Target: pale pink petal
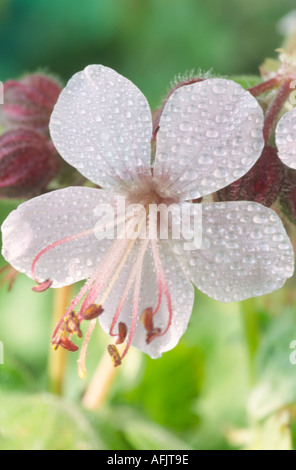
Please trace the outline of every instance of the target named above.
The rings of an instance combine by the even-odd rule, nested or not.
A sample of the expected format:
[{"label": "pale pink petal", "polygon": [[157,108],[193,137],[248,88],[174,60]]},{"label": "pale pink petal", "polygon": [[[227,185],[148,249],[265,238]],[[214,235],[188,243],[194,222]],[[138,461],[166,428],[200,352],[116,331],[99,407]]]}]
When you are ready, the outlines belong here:
[{"label": "pale pink petal", "polygon": [[33,278],[32,265],[36,257],[45,250],[35,264],[35,276],[40,283],[48,279],[53,280],[53,287],[61,287],[86,278],[91,274],[106,251],[112,240],[98,240],[94,233],[94,229],[101,219],[94,210],[101,204],[105,203],[112,204],[114,196],[106,191],[84,187],[70,187],[49,193],[33,199],[22,204],[6,218],[2,226],[3,244],[2,254],[13,267]]},{"label": "pale pink petal", "polygon": [[[154,358],[160,357],[162,353],[171,349],[176,346],[187,327],[191,315],[194,298],[194,290],[192,285],[181,271],[176,269],[174,256],[166,250],[168,248],[160,244],[160,254],[171,298],[173,314],[171,324],[168,330],[164,335],[154,339],[148,344],[146,342],[146,331],[140,319],[142,313],[148,307],[156,308],[158,303],[158,296],[159,294],[155,269],[151,248],[148,249],[145,255],[143,267],[138,312],[137,324],[131,344]],[[109,333],[110,326],[128,279],[130,273],[137,259],[137,253],[135,249],[119,278],[110,296],[104,305],[104,313],[99,317],[99,321],[105,331]],[[164,331],[168,323],[169,317],[169,313],[166,296],[163,294],[160,307],[154,318],[154,328],[160,328]],[[133,304],[133,289],[131,289],[118,320],[126,323],[129,332],[131,322],[131,315]],[[114,332],[118,331],[118,327],[114,327]]]},{"label": "pale pink petal", "polygon": [[164,184],[162,189],[164,194],[177,194],[183,199],[193,199],[213,192],[224,187],[244,175],[253,165],[260,156],[264,144],[262,131],[263,127],[263,112],[255,98],[235,82],[223,79],[209,79],[190,85],[181,87],[174,92],[166,104],[160,120],[160,126],[157,136],[157,145],[154,174],[159,177],[163,177]]},{"label": "pale pink petal", "polygon": [[150,144],[152,129],[151,113],[147,100],[135,85],[128,80],[111,69],[100,65],[90,65],[84,70],[74,75],[61,93],[52,115],[50,123],[50,130],[53,141],[61,156],[91,181],[103,187],[109,187],[119,183],[132,182],[138,173],[151,174],[150,168],[151,150]]},{"label": "pale pink petal", "polygon": [[221,203],[202,204],[203,214],[203,231],[202,248],[197,250],[184,251],[182,241],[171,242],[172,250],[179,261],[189,279],[203,292],[212,298],[224,302],[238,301],[269,293],[280,288],[293,273],[294,269],[294,256],[291,244],[280,219],[274,211],[254,202],[241,201]]},{"label": "pale pink petal", "polygon": [[276,131],[276,143],[278,150],[278,155],[284,164],[296,170],[296,107],[293,110],[284,114],[280,120],[277,126]]}]

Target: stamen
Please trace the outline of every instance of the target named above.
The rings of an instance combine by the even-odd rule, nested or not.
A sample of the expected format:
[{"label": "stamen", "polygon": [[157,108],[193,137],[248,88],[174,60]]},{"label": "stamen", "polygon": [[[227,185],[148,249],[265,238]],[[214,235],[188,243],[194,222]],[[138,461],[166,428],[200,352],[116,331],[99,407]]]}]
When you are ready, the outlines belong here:
[{"label": "stamen", "polygon": [[92,229],[72,235],[68,236],[53,243],[41,250],[36,256],[33,261],[31,268],[31,273],[33,278],[37,284],[40,284],[36,277],[35,270],[36,264],[42,256],[52,249],[60,245],[76,239],[90,234],[94,232],[94,229]]},{"label": "stamen", "polygon": [[141,320],[147,332],[153,329],[153,310],[150,306],[143,311],[143,312],[141,316]]},{"label": "stamen", "polygon": [[141,316],[141,320],[147,332],[146,337],[146,343],[148,344],[154,339],[158,336],[159,336],[161,332],[161,328],[154,328],[153,321],[153,310],[150,306],[143,311],[143,312]]},{"label": "stamen", "polygon": [[112,359],[114,367],[121,365],[121,359],[120,355],[116,346],[112,344],[109,344],[107,348],[108,352],[110,355]]},{"label": "stamen", "polygon": [[[161,332],[157,333],[155,328],[154,334],[149,336],[150,342],[157,336],[161,336],[165,335],[171,326],[173,314],[171,298],[164,271],[163,268],[159,252],[157,240],[152,240],[152,250],[154,261],[160,284],[160,289],[164,291],[165,296],[167,300],[167,304],[169,315],[168,322],[166,328]],[[154,313],[154,314],[158,311],[159,306]],[[161,295],[160,298],[161,300]]]},{"label": "stamen", "polygon": [[65,336],[61,336],[52,341],[52,346],[55,351],[59,346],[60,346],[67,350],[71,352],[75,352],[79,349],[70,339]]},{"label": "stamen", "polygon": [[6,272],[0,281],[0,285],[4,285],[7,281],[8,285],[8,291],[11,291],[13,285],[16,278],[19,273],[19,272],[7,264],[8,265],[6,265],[0,269],[0,276],[4,273]]},{"label": "stamen", "polygon": [[53,282],[49,279],[41,283],[38,283],[38,285],[33,287],[32,289],[33,291],[38,293],[43,292],[50,288]]},{"label": "stamen", "polygon": [[117,340],[116,341],[116,345],[121,344],[125,341],[127,334],[128,328],[127,330],[127,325],[123,322],[119,322],[118,328],[119,332]]},{"label": "stamen", "polygon": [[80,338],[83,336],[80,328],[80,324],[77,316],[74,311],[71,311],[69,314],[64,317],[65,328],[67,332],[73,334],[77,334],[78,338]]},{"label": "stamen", "polygon": [[132,318],[126,347],[121,357],[121,361],[124,358],[130,348],[135,331],[137,322],[138,311],[138,307],[140,294],[142,271],[144,259],[145,254],[150,240],[148,239],[143,242],[142,248],[139,254],[138,259],[135,265],[138,269],[137,275],[135,279],[135,284],[133,300]]},{"label": "stamen", "polygon": [[147,332],[146,339],[146,343],[148,344],[153,340],[158,337],[161,336],[161,329],[159,328],[155,328]]},{"label": "stamen", "polygon": [[91,304],[85,311],[83,315],[83,319],[86,320],[91,320],[95,319],[102,314],[104,310],[101,305]]},{"label": "stamen", "polygon": [[[110,261],[110,253],[108,250],[106,257],[105,262],[101,268],[100,274],[97,274],[97,277],[83,302],[79,315],[79,317],[83,317],[86,310],[90,305],[94,304],[102,291],[107,285],[107,287],[100,300],[101,307],[107,298],[123,267],[132,249],[135,240],[133,240],[133,243],[126,249],[127,242],[130,240],[120,240],[120,248],[116,254],[116,250],[113,250],[117,256],[113,255],[111,264]],[[122,253],[125,249],[122,259],[121,259]],[[115,269],[116,269],[115,273],[111,276]],[[107,284],[111,277],[111,280],[108,285]]]},{"label": "stamen", "polygon": [[[119,238],[115,246],[113,244],[95,270],[90,278],[85,284],[64,315],[55,330],[52,343],[55,348],[61,345],[66,345],[71,350],[78,349],[70,340],[72,334],[77,334],[78,337],[82,337],[82,333],[80,329],[80,324],[82,320],[90,320],[90,324],[85,336],[78,362],[78,373],[81,378],[86,378],[86,370],[85,366],[88,344],[91,336],[96,324],[96,319],[104,311],[103,306],[111,291],[117,281],[124,266],[133,248],[137,238],[131,240],[126,238]],[[120,344],[124,342],[127,336],[128,328],[124,322],[119,322],[117,335],[113,334],[112,330],[117,322],[120,312],[132,285],[135,281],[135,287],[133,303],[132,322],[126,348],[122,357],[126,354],[131,344],[136,325],[142,269],[144,256],[150,240],[146,239],[139,250],[139,254],[131,273],[111,326],[110,330],[110,334],[117,337],[116,344]],[[56,242],[40,252],[35,259],[32,265],[32,272],[35,277],[35,266],[40,257],[52,248],[62,243],[77,238],[77,234]],[[109,345],[108,350],[115,366],[121,365],[121,360],[120,353],[115,345]],[[74,308],[83,298],[86,294],[78,315],[74,314]],[[146,213],[138,225],[138,234],[143,225],[146,225]],[[70,338],[66,338],[65,333],[70,333]],[[87,231],[80,234],[81,236],[91,232]],[[99,303],[96,302],[99,297]]]},{"label": "stamen", "polygon": [[97,323],[97,319],[93,319],[90,323],[86,333],[85,338],[83,343],[78,361],[77,360],[78,366],[78,373],[79,377],[83,380],[85,379],[87,374],[86,371],[86,365],[85,367],[87,351],[89,342],[95,327]]}]

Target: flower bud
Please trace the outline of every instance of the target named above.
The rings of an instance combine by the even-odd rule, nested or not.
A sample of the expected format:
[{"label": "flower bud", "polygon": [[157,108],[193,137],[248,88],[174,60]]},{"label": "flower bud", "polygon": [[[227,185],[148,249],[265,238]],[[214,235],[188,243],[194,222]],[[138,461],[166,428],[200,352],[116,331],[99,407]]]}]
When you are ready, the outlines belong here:
[{"label": "flower bud", "polygon": [[52,112],[61,90],[60,85],[51,78],[41,74],[32,74],[18,81],[14,80],[10,80],[4,83],[4,104],[0,106],[0,125],[5,129],[9,129],[17,127],[28,127],[33,128],[48,135],[48,128],[50,116]]},{"label": "flower bud", "polygon": [[5,132],[0,137],[0,198],[10,197],[15,198],[30,197],[42,193],[51,180],[57,175],[60,167],[60,163],[59,158],[51,142],[43,135],[35,131],[28,129],[18,129]]},{"label": "flower bud", "polygon": [[296,224],[296,170],[290,169],[290,167],[287,171],[283,186],[281,193],[280,202],[280,206],[283,213],[293,224]]},{"label": "flower bud", "polygon": [[283,182],[286,169],[278,157],[276,149],[272,146],[266,145],[260,157],[253,167],[249,171],[248,173],[233,183],[217,192],[217,199],[220,201],[228,201],[245,200],[257,202],[269,207],[275,202],[279,195]]}]

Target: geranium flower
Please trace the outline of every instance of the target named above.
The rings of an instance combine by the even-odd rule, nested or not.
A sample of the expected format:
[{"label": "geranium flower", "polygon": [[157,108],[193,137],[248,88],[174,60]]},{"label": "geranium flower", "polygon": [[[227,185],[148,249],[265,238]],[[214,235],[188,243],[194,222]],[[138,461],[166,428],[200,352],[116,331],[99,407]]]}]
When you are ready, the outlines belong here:
[{"label": "geranium flower", "polygon": [[[69,307],[54,333],[53,342],[55,346],[61,345],[73,351],[77,349],[71,339],[73,333],[81,336],[80,323],[85,318],[95,324],[97,315],[104,330],[119,343],[125,343],[125,348],[120,356],[115,344],[108,346],[115,365],[119,364],[132,344],[154,358],[175,346],[185,331],[192,311],[195,284],[202,292],[219,301],[228,302],[265,294],[281,287],[294,270],[293,250],[279,217],[271,210],[257,203],[244,201],[202,204],[202,218],[203,236],[201,249],[184,249],[184,239],[158,239],[141,236],[149,227],[148,206],[154,204],[181,206],[186,200],[192,217],[201,206],[190,201],[217,191],[244,175],[255,163],[263,149],[263,113],[255,98],[235,82],[223,79],[209,79],[179,88],[168,99],[162,113],[157,134],[151,145],[152,123],[150,108],[145,98],[134,84],[107,67],[92,65],[73,76],[61,94],[51,117],[50,128],[52,140],[62,157],[91,181],[104,189],[85,187],[71,187],[46,194],[20,205],[3,223],[3,255],[17,269],[39,282],[39,290],[50,286],[61,287],[85,279],[86,283]],[[138,237],[119,237],[114,240],[98,240],[98,208],[112,205],[115,215],[118,194],[124,196],[128,205],[139,203],[144,207],[144,215],[137,219]],[[136,215],[128,212],[126,224],[133,226]],[[82,348],[84,356],[90,331]]]}]

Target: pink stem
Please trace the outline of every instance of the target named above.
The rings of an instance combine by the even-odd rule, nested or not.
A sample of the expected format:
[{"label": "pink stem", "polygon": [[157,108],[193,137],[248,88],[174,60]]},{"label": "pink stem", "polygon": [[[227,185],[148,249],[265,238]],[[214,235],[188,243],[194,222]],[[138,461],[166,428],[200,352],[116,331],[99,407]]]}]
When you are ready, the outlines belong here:
[{"label": "pink stem", "polygon": [[275,124],[279,114],[282,108],[285,103],[291,92],[290,83],[291,85],[291,80],[289,79],[283,82],[275,98],[268,109],[265,117],[265,121],[263,131],[263,135],[266,143],[268,143]]},{"label": "pink stem", "polygon": [[277,87],[280,83],[280,79],[278,77],[274,77],[270,79],[260,83],[248,89],[249,92],[254,96],[258,96]]},{"label": "pink stem", "polygon": [[125,288],[121,297],[117,308],[111,324],[109,332],[110,336],[113,336],[113,330],[118,320],[118,319],[131,288],[137,274],[137,269],[138,271],[143,263],[143,259],[149,243],[148,239],[143,242],[143,244],[141,250],[139,250],[138,259],[136,260],[127,282]]},{"label": "pink stem", "polygon": [[162,264],[159,253],[159,251],[156,240],[152,240],[153,254],[156,266],[159,271],[161,279],[161,284],[165,294],[167,301],[169,316],[167,325],[164,331],[157,335],[158,336],[163,336],[169,330],[170,326],[171,326],[173,313],[172,308],[172,304],[171,299],[164,272]]},{"label": "pink stem", "polygon": [[[143,246],[139,255],[138,259],[136,263],[138,272],[135,281],[134,295],[133,300],[132,319],[126,347],[121,357],[122,360],[127,353],[132,343],[132,339],[133,339],[136,327],[137,321],[139,301],[141,284],[142,272],[143,267],[144,257],[147,247],[147,243],[143,243]],[[150,242],[147,239],[146,242]]]},{"label": "pink stem", "polygon": [[37,263],[42,256],[52,249],[58,246],[81,237],[88,235],[92,233],[93,233],[94,229],[92,229],[72,235],[59,240],[51,244],[40,251],[34,259],[31,268],[31,272],[32,276],[35,281],[35,282],[39,284],[39,282],[36,277],[35,272],[36,263]]}]

